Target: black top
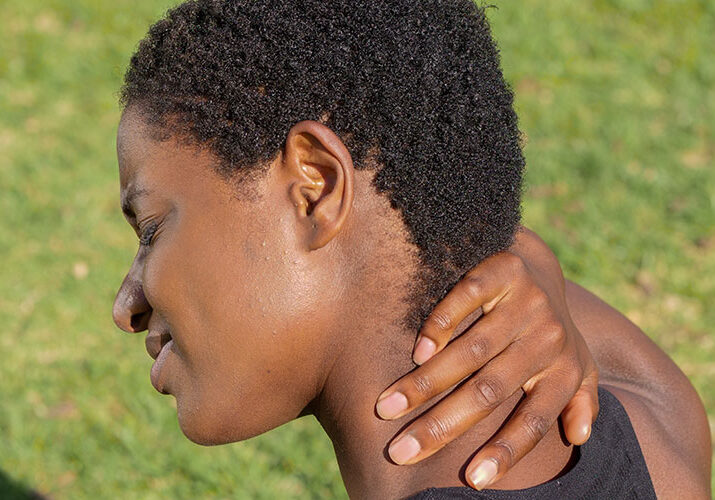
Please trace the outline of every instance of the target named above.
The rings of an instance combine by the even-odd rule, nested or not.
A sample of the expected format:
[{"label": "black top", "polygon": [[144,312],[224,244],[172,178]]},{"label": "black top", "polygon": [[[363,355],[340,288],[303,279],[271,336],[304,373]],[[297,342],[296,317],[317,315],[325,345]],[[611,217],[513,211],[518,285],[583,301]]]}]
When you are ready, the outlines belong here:
[{"label": "black top", "polygon": [[486,490],[478,491],[465,487],[433,488],[425,490],[411,497],[410,500],[432,500],[457,499],[474,500],[490,499],[509,500],[540,499],[544,500],[561,499],[656,499],[654,489],[638,442],[629,418],[620,402],[609,392],[599,387],[600,410],[589,440],[578,449],[579,456],[576,464],[566,473],[557,479],[530,488],[518,490]]}]

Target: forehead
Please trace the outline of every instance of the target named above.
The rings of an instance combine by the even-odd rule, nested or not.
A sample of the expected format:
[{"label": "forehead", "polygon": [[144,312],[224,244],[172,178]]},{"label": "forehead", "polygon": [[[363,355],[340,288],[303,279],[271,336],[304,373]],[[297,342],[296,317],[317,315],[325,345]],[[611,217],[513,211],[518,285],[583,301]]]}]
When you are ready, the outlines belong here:
[{"label": "forehead", "polygon": [[119,168],[121,189],[124,194],[125,189],[132,188],[140,179],[142,170],[141,166],[154,159],[160,146],[149,139],[149,128],[137,113],[129,109],[122,114],[117,131],[117,153]]},{"label": "forehead", "polygon": [[178,196],[204,197],[216,194],[227,186],[215,171],[216,157],[204,148],[183,143],[174,138],[163,140],[154,139],[158,135],[146,123],[138,112],[128,109],[123,114],[117,130],[117,152],[119,168],[121,197],[123,204],[138,192],[151,192],[169,197]]}]

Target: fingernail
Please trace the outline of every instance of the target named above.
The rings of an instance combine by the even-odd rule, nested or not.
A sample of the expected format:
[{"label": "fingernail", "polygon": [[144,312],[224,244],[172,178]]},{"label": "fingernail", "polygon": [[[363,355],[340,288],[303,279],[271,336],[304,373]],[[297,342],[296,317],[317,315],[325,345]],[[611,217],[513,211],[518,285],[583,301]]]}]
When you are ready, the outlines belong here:
[{"label": "fingernail", "polygon": [[426,337],[421,337],[418,341],[413,354],[413,359],[416,364],[421,365],[427,361],[435,354],[437,347],[434,341]]},{"label": "fingernail", "polygon": [[388,451],[390,456],[395,463],[400,464],[404,464],[417,455],[420,451],[420,446],[417,440],[408,433],[391,444]]},{"label": "fingernail", "polygon": [[469,474],[470,481],[476,490],[481,490],[489,485],[493,480],[497,474],[498,470],[497,464],[492,460],[484,460],[475,467]]},{"label": "fingernail", "polygon": [[379,416],[384,419],[390,419],[395,417],[408,408],[408,401],[405,395],[399,392],[395,392],[378,401],[376,406],[376,410]]},{"label": "fingernail", "polygon": [[584,444],[589,439],[591,431],[591,427],[590,423],[584,423],[581,427],[581,433]]}]

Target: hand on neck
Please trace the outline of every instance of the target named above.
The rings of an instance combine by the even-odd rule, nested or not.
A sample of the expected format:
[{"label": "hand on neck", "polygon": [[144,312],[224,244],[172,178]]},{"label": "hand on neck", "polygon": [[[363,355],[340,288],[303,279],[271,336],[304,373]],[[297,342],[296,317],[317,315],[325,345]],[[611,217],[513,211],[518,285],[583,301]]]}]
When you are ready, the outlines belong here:
[{"label": "hand on neck", "polygon": [[[409,423],[438,401],[431,401],[420,410],[394,421],[380,420],[375,411],[376,399],[383,390],[416,366],[410,360],[416,332],[406,328],[405,319],[419,266],[413,247],[398,237],[403,223],[381,196],[361,196],[363,190],[372,190],[369,176],[361,172],[356,175],[355,216],[345,234],[350,252],[343,262],[352,268],[340,271],[341,279],[346,280],[344,302],[349,305],[337,317],[332,336],[333,340],[322,384],[310,408],[332,440],[346,487],[352,498],[401,498],[431,487],[464,486],[463,469],[472,455],[499,429],[523,395],[520,391],[507,400],[490,415],[438,453],[414,465],[398,466],[391,461],[387,452],[388,444]],[[532,486],[553,478],[568,461],[570,450],[561,441],[558,429],[555,425],[542,443],[495,486],[510,489]],[[460,334],[479,315],[473,315],[457,329]]]}]

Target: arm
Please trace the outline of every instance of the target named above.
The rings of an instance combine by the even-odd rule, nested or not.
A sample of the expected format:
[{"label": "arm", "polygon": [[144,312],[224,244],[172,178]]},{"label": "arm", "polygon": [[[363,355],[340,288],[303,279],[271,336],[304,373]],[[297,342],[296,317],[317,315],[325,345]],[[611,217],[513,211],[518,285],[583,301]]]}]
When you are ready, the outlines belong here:
[{"label": "arm", "polygon": [[[707,417],[701,401],[688,379],[670,358],[634,324],[623,315],[593,294],[580,286],[567,280],[564,288],[567,306],[573,322],[585,341],[599,369],[600,384],[605,386],[621,400],[630,416],[659,497],[710,498],[711,445]],[[527,237],[517,241],[516,250],[536,268],[540,287],[559,288],[561,281],[557,277],[562,274],[556,257],[535,233],[525,230]]]},{"label": "arm", "polygon": [[[565,281],[556,257],[539,237],[527,229],[522,229],[510,250],[486,260],[466,275],[435,308],[421,329],[414,355],[415,361],[424,364],[388,388],[381,397],[397,390],[407,395],[409,406],[399,414],[410,412],[428,399],[443,392],[470,374],[473,388],[486,375],[482,367],[490,364],[504,386],[520,380],[529,402],[513,415],[503,431],[479,451],[466,469],[470,484],[477,486],[469,475],[482,460],[497,463],[500,477],[537,444],[548,423],[556,419],[560,411],[566,435],[573,444],[586,441],[597,412],[595,396],[599,367],[606,385],[622,402],[631,416],[657,490],[664,493],[683,486],[668,471],[684,472],[688,484],[700,492],[709,490],[709,437],[701,403],[680,371],[635,325],[584,289]],[[432,454],[480,420],[484,409],[471,408],[461,412],[428,412],[408,427],[415,435],[424,436],[423,453],[416,462]],[[681,454],[689,458],[676,465],[649,450],[664,450],[647,440],[667,439],[680,446]],[[450,340],[457,324],[481,307],[486,317],[454,340]],[[508,349],[490,350],[495,340],[504,344],[516,343],[532,345],[521,358],[507,357]],[[429,431],[436,421],[441,429],[440,439],[432,438]],[[426,336],[433,345],[426,355],[419,347]],[[537,368],[545,355],[554,360],[545,368]],[[687,435],[690,413],[695,431]],[[444,399],[458,402],[453,393]],[[535,392],[534,379],[542,387]],[[493,395],[495,401],[501,400],[503,394]]]},{"label": "arm", "polygon": [[[517,235],[515,243],[506,251],[488,258],[466,274],[435,307],[421,328],[412,357],[420,366],[386,389],[377,400],[376,411],[383,419],[399,418],[463,381],[455,390],[404,429],[396,439],[408,433],[419,442],[421,452],[407,462],[394,461],[402,464],[415,463],[429,456],[482,420],[515,392],[521,390],[525,395],[502,427],[476,454],[465,469],[465,478],[474,488],[481,489],[497,481],[538,444],[561,416],[565,435],[572,444],[581,444],[589,438],[591,425],[598,412],[597,384],[598,372],[587,346],[570,317],[564,294],[564,282],[558,262],[543,242],[530,231],[522,230]],[[392,408],[395,392],[408,404]],[[471,323],[481,312],[484,316]]]},{"label": "arm", "polygon": [[[623,315],[583,287],[567,280],[564,288],[567,306],[572,320],[585,341],[599,369],[600,383],[617,396],[628,412],[640,443],[659,498],[710,498],[711,449],[709,428],[705,411],[699,397],[687,378],[669,357],[634,324]],[[516,251],[536,269],[540,287],[559,288],[561,271],[555,256],[535,233],[525,230],[527,238],[517,240]]]},{"label": "arm", "polygon": [[594,295],[579,285],[566,281],[566,297],[571,316],[585,340],[600,369],[601,383],[620,399],[630,416],[659,498],[710,498],[711,449],[709,428],[704,408],[696,392],[686,377],[669,357],[660,349],[635,325],[624,316]]}]

